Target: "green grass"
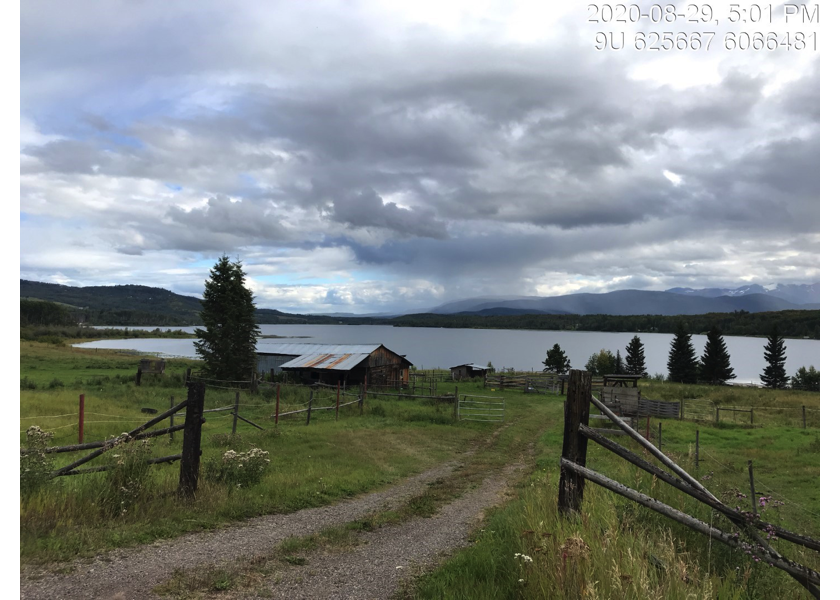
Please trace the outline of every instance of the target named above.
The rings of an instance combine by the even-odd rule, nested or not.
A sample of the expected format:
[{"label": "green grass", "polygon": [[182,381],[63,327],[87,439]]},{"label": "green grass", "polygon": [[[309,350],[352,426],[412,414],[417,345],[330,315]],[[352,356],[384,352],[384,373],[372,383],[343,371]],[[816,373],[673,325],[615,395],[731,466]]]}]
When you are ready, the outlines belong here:
[{"label": "green grass", "polygon": [[[235,570],[220,567],[211,573],[180,573],[165,592],[179,597],[245,587],[259,590],[260,582],[281,566],[292,569],[311,549],[330,547],[339,552],[356,544],[358,532],[430,515],[494,471],[524,455],[532,469],[517,486],[514,500],[491,512],[470,546],[403,591],[406,596],[425,598],[509,598],[580,597],[603,598],[806,598],[806,594],[789,576],[710,540],[592,484],[587,484],[581,516],[559,517],[556,508],[562,433],[562,404],[557,397],[485,390],[477,383],[458,383],[459,393],[505,396],[507,403],[507,426],[452,421],[452,405],[420,400],[368,399],[362,416],[355,405],[342,409],[337,422],[333,411],[316,411],[308,428],[303,414],[283,419],[275,430],[273,420],[275,389],[264,389],[257,395],[241,394],[241,414],[269,429],[262,433],[241,422],[233,438],[229,414],[209,413],[203,431],[203,461],[219,456],[230,447],[241,451],[255,445],[271,452],[271,468],[259,485],[237,490],[202,478],[196,502],[184,503],[176,498],[178,466],[154,466],[139,502],[116,514],[104,501],[105,474],[59,478],[34,495],[21,500],[21,563],[60,561],[221,525],[253,516],[323,505],[384,486],[475,448],[461,470],[431,486],[401,507],[305,539],[289,540],[272,555]],[[819,429],[772,423],[756,428],[663,419],[663,448],[726,501],[737,491],[748,493],[747,461],[753,460],[758,493],[786,503],[766,511],[765,519],[800,533],[819,538]],[[36,382],[36,389],[21,389],[21,444],[26,427],[35,424],[56,432],[55,445],[76,442],[78,395],[86,394],[85,440],[105,439],[147,421],[140,407],[164,410],[186,396],[180,377],[148,378],[139,389],[132,381],[139,357],[21,341],[21,377]],[[819,394],[740,388],[718,388],[643,382],[644,397],[663,399],[704,398],[723,406],[819,409]],[[590,444],[588,466],[724,529],[729,526],[705,507],[646,475],[596,445]],[[819,555],[779,540],[775,547],[792,559],[819,570]],[[281,389],[282,410],[304,405],[309,391],[285,385]],[[233,404],[234,391],[207,389],[206,408]],[[180,450],[180,436],[176,433],[173,450],[166,437],[158,438],[151,452],[160,456]],[[693,470],[694,431],[700,430],[700,468]],[[334,406],[335,397],[325,392],[315,396],[315,406]],[[167,370],[179,375],[191,362],[168,361]],[[454,392],[455,383],[440,382],[438,393]],[[651,420],[651,437],[656,441],[659,419]],[[72,459],[65,454],[56,456],[56,467]]]},{"label": "green grass", "polygon": [[[516,499],[491,514],[471,545],[405,591],[406,598],[545,598],[549,597],[592,598],[810,598],[809,594],[785,573],[753,561],[743,553],[728,548],[591,483],[586,484],[581,515],[570,518],[558,516],[557,499],[563,424],[559,423],[539,439],[535,471],[517,490]],[[664,420],[663,425],[663,449],[697,477],[707,477],[702,482],[719,497],[735,505],[734,489],[749,494],[747,460],[753,460],[760,492],[774,491],[774,499],[786,501],[785,506],[764,511],[764,518],[792,530],[819,539],[819,431],[780,427],[749,429]],[[590,441],[586,465],[619,481],[728,531],[732,526],[709,508],[656,480]],[[819,554],[782,541],[773,544],[786,557],[819,570]],[[688,453],[699,428],[701,448],[700,470],[693,469],[693,456]],[[642,454],[641,449],[623,436],[616,440]],[[514,557],[518,552],[531,557],[533,562]],[[750,510],[741,499],[742,509]]]},{"label": "green grass", "polygon": [[[209,528],[253,516],[319,506],[387,485],[462,453],[467,445],[490,434],[496,426],[482,423],[452,423],[452,405],[419,400],[367,399],[362,417],[356,405],[342,408],[337,422],[333,410],[313,412],[311,425],[305,427],[305,413],[284,419],[274,427],[275,389],[266,389],[256,396],[241,392],[241,414],[267,428],[263,433],[240,421],[236,437],[231,437],[232,418],[229,413],[209,413],[202,431],[203,461],[217,458],[230,447],[240,450],[254,446],[269,451],[273,466],[258,486],[235,490],[202,478],[197,501],[184,504],[177,499],[178,465],[153,467],[142,497],[123,513],[115,516],[103,501],[105,473],[54,479],[41,492],[21,500],[21,558],[23,562],[56,561]],[[177,403],[187,395],[179,377],[144,379],[143,386],[134,386],[133,377],[138,357],[22,342],[21,376],[47,381],[58,378],[64,387],[21,391],[21,446],[25,441],[25,429],[33,424],[56,434],[52,446],[78,442],[78,395],[85,393],[85,441],[104,440],[144,423],[149,417],[139,411],[143,406],[161,411],[169,408],[171,395]],[[293,408],[308,400],[308,389],[281,386],[282,407]],[[207,389],[205,408],[228,406],[234,403],[235,391]],[[156,438],[151,452],[155,457],[179,452],[182,438],[177,432],[171,445],[167,436]],[[330,391],[316,394],[314,406],[334,406],[335,399]],[[53,454],[55,468],[73,461],[79,454]],[[107,454],[85,465],[92,467],[107,463]],[[527,401],[511,411],[511,415],[526,411]],[[78,373],[111,373],[82,379]],[[546,410],[557,412],[560,405],[556,399]],[[506,452],[512,449],[505,436],[500,436]]]}]

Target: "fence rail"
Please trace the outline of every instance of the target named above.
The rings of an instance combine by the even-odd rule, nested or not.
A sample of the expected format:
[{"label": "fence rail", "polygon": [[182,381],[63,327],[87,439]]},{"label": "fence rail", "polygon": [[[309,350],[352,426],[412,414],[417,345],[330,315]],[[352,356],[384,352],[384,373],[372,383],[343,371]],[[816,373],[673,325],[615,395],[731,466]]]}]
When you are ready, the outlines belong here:
[{"label": "fence rail", "polygon": [[[584,371],[572,371],[569,392],[564,408],[564,428],[558,501],[558,511],[562,514],[579,513],[582,505],[585,480],[594,483],[670,518],[715,540],[748,553],[773,566],[785,571],[813,595],[820,597],[820,573],[780,555],[756,528],[758,516],[726,506],[698,481],[656,447],[627,424],[591,393],[591,375]],[[646,470],[673,487],[713,508],[723,515],[744,534],[744,539],[723,532],[702,521],[638,492],[586,467],[587,457],[587,443],[590,439],[629,462]],[[591,402],[617,426],[673,472],[675,476],[650,463],[626,448],[604,437],[588,427]],[[819,551],[819,541],[784,530],[784,539]],[[773,531],[783,529],[763,522]]]}]

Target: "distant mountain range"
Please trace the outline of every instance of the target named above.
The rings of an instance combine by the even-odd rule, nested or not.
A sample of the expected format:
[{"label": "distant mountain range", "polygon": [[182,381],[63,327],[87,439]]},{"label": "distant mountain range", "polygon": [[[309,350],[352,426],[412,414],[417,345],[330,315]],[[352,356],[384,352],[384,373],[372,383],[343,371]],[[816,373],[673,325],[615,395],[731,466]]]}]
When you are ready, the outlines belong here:
[{"label": "distant mountain range", "polygon": [[582,293],[548,297],[478,298],[443,304],[429,311],[434,314],[453,314],[490,316],[524,314],[575,314],[638,315],[645,314],[668,315],[690,315],[739,311],[762,312],[801,309],[819,309],[819,283],[808,285],[783,285],[767,287],[753,285],[735,289],[707,289],[675,288],[662,292],[658,291],[624,290],[598,294]]},{"label": "distant mountain range", "polygon": [[[426,312],[441,315],[498,316],[536,315],[693,315],[739,311],[754,312],[819,309],[820,283],[802,285],[746,286],[734,289],[710,288],[705,289],[675,288],[665,291],[624,290],[600,294],[582,293],[550,297],[520,296],[498,296],[467,299],[444,304]],[[80,319],[93,324],[124,325],[194,325],[200,322],[201,301],[197,298],[176,294],[165,289],[134,285],[78,287],[30,281],[20,279],[20,298],[30,298],[62,303],[77,310]],[[389,323],[393,316],[369,315],[362,316],[340,313],[329,315],[304,315],[257,308],[257,321],[264,324],[347,323]]]}]

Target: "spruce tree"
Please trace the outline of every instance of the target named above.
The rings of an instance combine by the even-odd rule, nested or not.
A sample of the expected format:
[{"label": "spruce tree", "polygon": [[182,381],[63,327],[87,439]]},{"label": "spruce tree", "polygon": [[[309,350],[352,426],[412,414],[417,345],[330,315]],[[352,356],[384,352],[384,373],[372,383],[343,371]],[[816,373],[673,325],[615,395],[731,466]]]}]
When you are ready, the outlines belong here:
[{"label": "spruce tree", "polygon": [[629,374],[642,376],[646,378],[648,375],[646,371],[644,348],[639,336],[634,336],[626,348],[626,370]]},{"label": "spruce tree", "polygon": [[706,382],[710,382],[714,385],[721,385],[734,378],[735,374],[730,364],[730,357],[720,329],[716,326],[712,326],[707,335],[707,341],[704,349],[704,353],[700,361],[700,379]]},{"label": "spruce tree", "polygon": [[543,372],[552,372],[561,375],[566,374],[570,368],[570,361],[563,350],[559,346],[559,344],[555,344],[552,348],[547,351],[547,358],[543,361],[544,367]]},{"label": "spruce tree", "polygon": [[205,363],[209,377],[230,381],[247,381],[256,366],[256,344],[258,328],[256,321],[253,293],[244,285],[245,274],[239,261],[233,262],[224,254],[210,271],[210,278],[206,281],[200,316],[205,328],[195,331],[198,341],[193,342],[197,353]]},{"label": "spruce tree", "polygon": [[693,346],[691,342],[691,336],[688,332],[685,324],[681,322],[677,325],[674,337],[671,343],[668,361],[667,364],[669,380],[684,383],[696,383],[698,374],[698,364]]},{"label": "spruce tree", "polygon": [[615,357],[615,365],[614,374],[622,374],[626,371],[619,350],[617,350]]},{"label": "spruce tree", "polygon": [[789,379],[786,374],[785,365],[786,358],[785,355],[786,349],[783,338],[779,335],[778,326],[774,325],[768,338],[768,343],[764,347],[764,358],[768,362],[760,378],[764,386],[773,389],[782,389],[786,387]]}]

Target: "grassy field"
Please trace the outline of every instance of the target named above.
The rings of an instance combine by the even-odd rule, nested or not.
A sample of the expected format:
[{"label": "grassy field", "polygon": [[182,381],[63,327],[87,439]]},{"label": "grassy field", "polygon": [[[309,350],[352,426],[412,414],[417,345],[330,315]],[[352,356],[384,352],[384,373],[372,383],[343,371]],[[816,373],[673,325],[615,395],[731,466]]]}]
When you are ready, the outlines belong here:
[{"label": "grassy field", "polygon": [[[315,412],[308,428],[301,414],[273,424],[275,390],[266,388],[257,395],[241,394],[242,414],[269,429],[262,433],[240,422],[237,437],[231,437],[231,416],[212,412],[203,430],[203,465],[220,458],[226,450],[267,449],[273,462],[260,484],[239,490],[203,477],[196,502],[187,504],[176,499],[178,466],[154,466],[135,501],[126,505],[105,474],[58,478],[20,501],[21,563],[59,561],[217,526],[252,516],[322,505],[380,487],[461,454],[467,446],[476,449],[460,476],[432,489],[401,512],[382,515],[364,527],[388,525],[401,519],[428,516],[490,472],[519,457],[529,456],[529,471],[516,488],[516,498],[490,514],[472,544],[403,592],[407,598],[540,598],[560,596],[602,598],[722,598],[807,597],[790,577],[707,539],[592,484],[587,484],[582,515],[570,519],[557,516],[556,503],[562,433],[562,397],[494,391],[507,399],[507,428],[492,424],[452,422],[452,405],[419,400],[367,399],[363,416],[356,405],[343,408],[337,422],[332,411]],[[76,442],[78,395],[86,394],[86,441],[108,438],[148,420],[139,408],[165,409],[186,397],[181,377],[190,361],[167,361],[168,377],[144,379],[142,387],[133,385],[138,356],[21,341],[21,446],[31,424],[56,433],[51,445]],[[789,426],[741,427],[736,425],[662,420],[662,447],[720,497],[748,508],[736,493],[748,493],[747,460],[753,460],[759,496],[769,497],[764,517],[791,530],[819,538],[819,429]],[[739,388],[709,388],[644,381],[644,396],[666,400],[703,397],[731,405],[819,408],[819,394]],[[597,445],[590,444],[588,466],[724,529],[728,526],[709,509],[639,472]],[[290,541],[286,553],[320,544],[352,544],[353,524],[317,539]],[[819,570],[819,554],[777,541],[778,550],[793,559]],[[280,388],[283,408],[300,407],[308,398],[308,389]],[[206,409],[231,405],[235,391],[208,388]],[[171,447],[167,437],[158,438],[150,452],[158,456],[180,452],[179,434]],[[491,394],[477,383],[458,383],[459,393]],[[694,471],[693,441],[700,430],[700,467]],[[334,392],[316,395],[315,406],[334,405]],[[442,381],[438,393],[454,392],[455,383]],[[58,455],[52,466],[70,463],[69,454]],[[659,420],[651,420],[652,439],[657,440]]]}]

